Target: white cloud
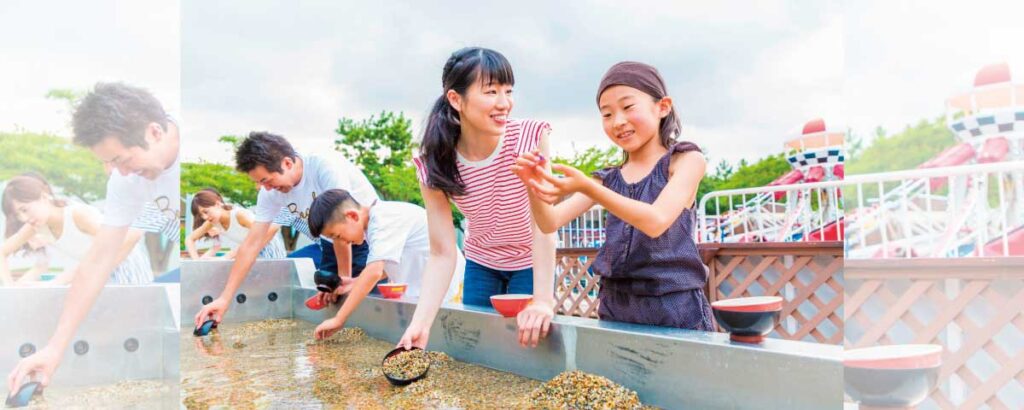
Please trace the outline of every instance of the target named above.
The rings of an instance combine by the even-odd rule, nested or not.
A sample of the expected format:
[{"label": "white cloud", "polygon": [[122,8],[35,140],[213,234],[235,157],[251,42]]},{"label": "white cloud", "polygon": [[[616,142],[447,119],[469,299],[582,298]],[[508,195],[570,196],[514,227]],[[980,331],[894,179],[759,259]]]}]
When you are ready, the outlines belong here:
[{"label": "white cloud", "polygon": [[0,49],[5,51],[0,71],[0,130],[22,129],[68,135],[70,115],[64,103],[45,99],[45,95],[50,89],[65,88],[81,91],[89,89],[98,81],[121,81],[144,87],[153,92],[171,112],[180,112],[180,15],[178,1],[132,1],[109,0],[97,2],[68,2],[59,5],[61,12],[55,12],[53,4],[37,2],[5,2],[0,8]]},{"label": "white cloud", "polygon": [[[513,62],[517,76],[516,117],[543,119],[555,126],[554,150],[560,154],[594,145],[610,146],[593,106],[593,92],[605,68],[625,58],[649,62],[662,71],[688,128],[702,131],[693,137],[699,141],[705,131],[716,139],[759,149],[748,151],[715,150],[731,159],[780,151],[785,129],[806,120],[808,104],[824,116],[836,110],[822,110],[821,106],[835,103],[824,98],[799,99],[804,90],[837,94],[839,88],[814,87],[823,79],[790,74],[835,36],[831,26],[836,4],[824,3],[809,7],[783,0],[739,6],[709,2],[675,3],[653,2],[552,3],[548,2],[521,2],[498,13],[491,9],[466,7],[460,3],[315,3],[302,8],[268,3],[246,4],[247,12],[234,13],[239,4],[185,1],[183,87],[191,125],[190,141],[214,139],[228,130],[270,129],[296,139],[296,144],[320,147],[335,137],[331,132],[338,117],[363,118],[383,110],[403,111],[413,119],[415,136],[430,105],[440,92],[440,72],[444,59],[459,46],[482,45],[499,49]],[[206,143],[186,143],[184,158],[209,157]],[[782,61],[764,52],[774,48],[795,56]],[[840,44],[833,44],[827,57],[841,59]],[[735,86],[746,82],[754,85],[745,90]]]},{"label": "white cloud", "polygon": [[849,3],[844,7],[846,55],[845,83],[842,99],[849,124],[855,133],[866,137],[872,135],[875,126],[882,126],[891,133],[925,118],[932,118],[943,114],[944,99],[970,88],[975,74],[984,65],[1004,61],[1009,61],[1018,81],[1024,78],[1024,49],[1019,45],[1022,34],[1019,17],[1024,13],[1024,3],[1003,1],[954,2],[950,1],[922,2],[902,2],[871,1]]}]

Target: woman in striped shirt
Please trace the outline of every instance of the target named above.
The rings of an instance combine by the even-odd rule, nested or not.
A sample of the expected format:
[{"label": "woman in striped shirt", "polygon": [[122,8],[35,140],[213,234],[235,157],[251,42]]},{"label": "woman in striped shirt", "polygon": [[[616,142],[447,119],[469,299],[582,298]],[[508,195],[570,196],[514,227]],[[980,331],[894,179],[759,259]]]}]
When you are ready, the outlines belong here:
[{"label": "woman in striped shirt", "polygon": [[435,103],[429,116],[418,158],[414,159],[428,216],[431,253],[426,266],[426,278],[415,314],[399,345],[426,348],[430,329],[452,277],[456,262],[455,233],[449,203],[453,202],[466,217],[468,226],[464,247],[467,262],[464,281],[463,300],[465,304],[489,306],[489,296],[507,293],[533,294],[533,302],[517,316],[520,345],[535,347],[547,333],[554,313],[553,282],[555,240],[553,235],[540,232],[533,223],[527,190],[511,171],[511,166],[520,154],[537,150],[546,154],[549,125],[542,121],[508,119],[513,105],[512,90],[515,80],[509,62],[498,52],[482,48],[464,48],[453,53],[444,66],[442,79],[444,92]]}]

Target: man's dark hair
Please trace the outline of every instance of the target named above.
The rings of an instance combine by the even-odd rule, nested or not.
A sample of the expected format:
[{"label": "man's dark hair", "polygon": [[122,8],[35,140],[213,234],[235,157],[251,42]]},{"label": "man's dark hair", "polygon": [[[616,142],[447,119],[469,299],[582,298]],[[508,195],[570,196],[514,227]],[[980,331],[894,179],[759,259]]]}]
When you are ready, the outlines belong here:
[{"label": "man's dark hair", "polygon": [[121,83],[97,83],[92,90],[78,104],[73,115],[72,124],[75,144],[91,148],[107,137],[115,137],[126,147],[138,147],[149,149],[145,139],[145,131],[150,123],[157,123],[166,131],[168,118],[161,103],[150,93],[144,89]]},{"label": "man's dark hair", "polygon": [[235,153],[236,169],[245,174],[259,166],[263,166],[269,172],[282,172],[281,162],[285,158],[297,159],[298,155],[288,141],[281,136],[267,132],[260,132],[252,131],[238,146]]},{"label": "man's dark hair", "polygon": [[319,237],[327,224],[332,223],[341,218],[343,210],[358,208],[360,205],[351,195],[347,190],[341,189],[331,189],[322,193],[316,197],[310,207],[308,221],[310,232],[314,237]]}]

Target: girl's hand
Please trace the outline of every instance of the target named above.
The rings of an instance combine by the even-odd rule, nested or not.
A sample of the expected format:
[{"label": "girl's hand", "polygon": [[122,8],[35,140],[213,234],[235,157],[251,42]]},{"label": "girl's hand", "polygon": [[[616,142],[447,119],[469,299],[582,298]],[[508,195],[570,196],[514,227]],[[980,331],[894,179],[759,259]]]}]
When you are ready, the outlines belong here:
[{"label": "girl's hand", "polygon": [[532,348],[537,347],[539,340],[546,337],[550,329],[550,323],[554,316],[554,308],[547,303],[539,302],[532,303],[517,315],[517,320],[520,345],[524,347],[528,346]]},{"label": "girl's hand", "polygon": [[576,192],[581,192],[586,193],[594,182],[591,178],[582,172],[570,166],[561,164],[552,164],[552,170],[557,171],[564,175],[560,178],[553,175],[545,170],[541,169],[536,170],[537,174],[543,179],[543,184],[534,180],[530,180],[529,185],[534,191],[547,197],[561,198]]}]

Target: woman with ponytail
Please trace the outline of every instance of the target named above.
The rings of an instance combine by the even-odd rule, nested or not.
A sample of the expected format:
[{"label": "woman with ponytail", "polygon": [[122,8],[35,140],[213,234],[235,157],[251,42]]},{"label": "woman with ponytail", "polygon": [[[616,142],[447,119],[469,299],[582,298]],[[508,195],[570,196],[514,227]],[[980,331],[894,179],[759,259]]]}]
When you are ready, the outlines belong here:
[{"label": "woman with ponytail", "polygon": [[510,64],[502,54],[490,49],[472,47],[455,51],[445,64],[442,75],[442,93],[435,102],[428,117],[419,154],[414,160],[427,213],[431,253],[427,263],[423,286],[415,314],[399,345],[425,348],[431,326],[451,281],[456,261],[455,233],[449,202],[453,203],[465,216],[468,224],[464,246],[466,261],[463,295],[463,304],[489,306],[491,295],[511,293],[533,295],[533,302],[517,316],[520,344],[534,347],[547,334],[554,309],[553,281],[555,238],[536,229],[530,210],[529,193],[510,170],[519,154],[536,151],[546,154],[550,124],[540,121],[508,118],[514,105],[513,94],[514,76]]}]

